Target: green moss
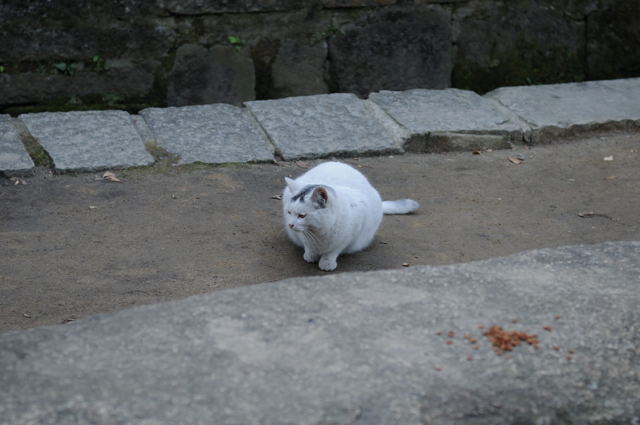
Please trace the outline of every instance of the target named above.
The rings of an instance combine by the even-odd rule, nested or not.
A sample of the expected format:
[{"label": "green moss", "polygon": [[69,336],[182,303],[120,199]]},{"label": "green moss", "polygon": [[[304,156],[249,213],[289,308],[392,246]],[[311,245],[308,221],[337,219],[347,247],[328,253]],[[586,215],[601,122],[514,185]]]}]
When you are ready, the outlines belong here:
[{"label": "green moss", "polygon": [[54,164],[52,159],[43,147],[30,135],[26,134],[27,135],[23,135],[22,139],[25,149],[30,156],[36,166],[44,167],[49,168],[54,168]]},{"label": "green moss", "polygon": [[146,142],[145,145],[146,150],[151,154],[155,161],[155,164],[167,166],[172,166],[176,164],[180,160],[180,156],[172,153],[168,151],[164,148],[159,145],[155,142]]}]

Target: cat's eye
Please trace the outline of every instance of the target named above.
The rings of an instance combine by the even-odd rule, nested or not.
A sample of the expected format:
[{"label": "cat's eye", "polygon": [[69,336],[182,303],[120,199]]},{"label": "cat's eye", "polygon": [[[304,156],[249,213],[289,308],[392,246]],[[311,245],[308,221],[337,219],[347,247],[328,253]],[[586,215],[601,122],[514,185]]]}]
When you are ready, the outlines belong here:
[{"label": "cat's eye", "polygon": [[298,214],[298,218],[303,219],[306,217],[306,214]]}]

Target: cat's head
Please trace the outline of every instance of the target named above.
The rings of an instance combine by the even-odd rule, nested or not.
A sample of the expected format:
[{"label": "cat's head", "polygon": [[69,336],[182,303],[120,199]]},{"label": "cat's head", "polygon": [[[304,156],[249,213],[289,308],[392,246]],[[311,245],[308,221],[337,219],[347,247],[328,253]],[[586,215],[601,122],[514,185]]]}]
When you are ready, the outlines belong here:
[{"label": "cat's head", "polygon": [[335,193],[332,188],[325,185],[304,185],[298,184],[295,180],[285,177],[288,189],[291,195],[283,198],[283,205],[285,225],[292,230],[298,232],[312,231],[321,229],[330,224],[333,200]]}]

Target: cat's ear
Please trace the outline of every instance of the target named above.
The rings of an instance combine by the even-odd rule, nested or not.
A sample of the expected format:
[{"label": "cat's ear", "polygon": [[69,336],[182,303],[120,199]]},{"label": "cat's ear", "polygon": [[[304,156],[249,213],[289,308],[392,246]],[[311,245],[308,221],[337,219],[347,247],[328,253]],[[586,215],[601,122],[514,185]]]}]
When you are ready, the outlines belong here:
[{"label": "cat's ear", "polygon": [[327,203],[329,200],[329,191],[324,187],[320,186],[315,188],[312,194],[311,198],[313,205],[317,208],[326,208]]},{"label": "cat's ear", "polygon": [[299,185],[297,184],[295,180],[288,177],[284,177],[285,181],[292,195],[298,193],[299,189]]}]

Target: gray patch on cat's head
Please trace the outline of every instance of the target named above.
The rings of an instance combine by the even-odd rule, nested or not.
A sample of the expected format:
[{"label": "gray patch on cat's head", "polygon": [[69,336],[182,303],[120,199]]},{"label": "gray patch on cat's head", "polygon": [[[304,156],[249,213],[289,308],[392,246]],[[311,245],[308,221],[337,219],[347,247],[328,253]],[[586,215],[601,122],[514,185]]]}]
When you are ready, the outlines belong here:
[{"label": "gray patch on cat's head", "polygon": [[317,185],[307,185],[297,194],[291,198],[291,201],[297,201],[304,202],[304,200],[305,196],[315,188],[319,186]]}]

